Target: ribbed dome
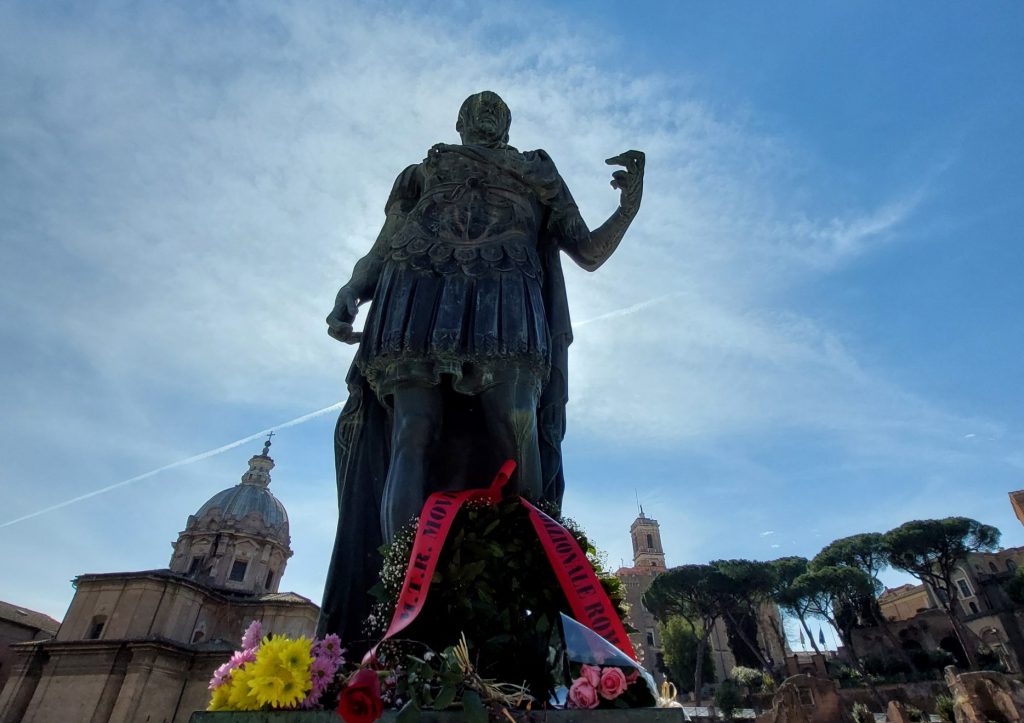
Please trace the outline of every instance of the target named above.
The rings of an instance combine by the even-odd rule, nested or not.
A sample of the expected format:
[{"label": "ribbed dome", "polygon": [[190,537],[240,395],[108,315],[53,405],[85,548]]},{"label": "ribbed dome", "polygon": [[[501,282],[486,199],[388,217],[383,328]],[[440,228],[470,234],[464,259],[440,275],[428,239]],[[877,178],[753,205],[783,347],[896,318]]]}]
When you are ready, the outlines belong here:
[{"label": "ribbed dome", "polygon": [[215,508],[219,508],[221,518],[241,519],[254,512],[258,513],[266,524],[273,527],[283,527],[287,533],[288,519],[284,506],[266,487],[243,483],[217,493],[200,508],[195,516],[200,519]]},{"label": "ribbed dome", "polygon": [[263,453],[252,457],[249,462],[249,468],[242,477],[240,484],[217,493],[202,506],[192,518],[196,521],[204,520],[214,509],[219,510],[218,519],[225,522],[231,519],[240,520],[255,512],[266,525],[285,537],[288,537],[288,517],[283,504],[269,491],[270,471],[274,466],[274,460],[268,455],[270,442],[265,443]]}]

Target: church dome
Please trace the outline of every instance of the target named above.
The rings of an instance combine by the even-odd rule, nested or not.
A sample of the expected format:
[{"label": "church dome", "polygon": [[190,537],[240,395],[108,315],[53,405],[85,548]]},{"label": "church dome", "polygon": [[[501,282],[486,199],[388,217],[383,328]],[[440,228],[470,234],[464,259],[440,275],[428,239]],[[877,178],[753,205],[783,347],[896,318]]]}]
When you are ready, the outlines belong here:
[{"label": "church dome", "polygon": [[217,493],[201,506],[189,519],[185,530],[192,530],[198,527],[211,530],[229,528],[246,529],[251,532],[285,540],[289,540],[289,523],[285,506],[269,491],[270,471],[274,466],[274,461],[269,455],[269,439],[261,454],[253,456],[249,461],[249,469],[242,475],[240,483]]},{"label": "church dome", "polygon": [[288,532],[288,519],[286,511],[282,503],[267,489],[244,483],[221,491],[208,500],[196,513],[195,518],[201,518],[214,510],[219,510],[222,518],[242,519],[251,514],[257,514],[267,526],[283,528],[284,532]]},{"label": "church dome", "polygon": [[268,489],[271,480],[270,471],[276,466],[269,454],[270,442],[268,438],[261,453],[250,458],[248,468],[237,485],[220,491],[203,504],[195,514],[189,516],[185,529],[179,535],[169,567],[174,572],[182,573],[202,583],[239,593],[263,593],[276,591],[287,560],[291,555],[288,517],[284,506]]}]

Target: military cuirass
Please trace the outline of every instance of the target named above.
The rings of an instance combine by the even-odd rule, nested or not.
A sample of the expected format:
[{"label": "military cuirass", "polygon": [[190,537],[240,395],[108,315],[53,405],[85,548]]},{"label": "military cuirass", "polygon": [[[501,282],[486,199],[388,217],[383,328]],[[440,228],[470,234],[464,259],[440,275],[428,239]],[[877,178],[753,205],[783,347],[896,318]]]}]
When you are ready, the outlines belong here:
[{"label": "military cuirass", "polygon": [[459,272],[475,277],[495,271],[518,271],[535,278],[539,276],[541,267],[536,250],[538,230],[542,212],[540,204],[530,188],[514,176],[492,164],[439,148],[433,148],[423,164],[423,185],[420,197],[384,253],[389,259],[421,270],[431,269],[443,275]]}]

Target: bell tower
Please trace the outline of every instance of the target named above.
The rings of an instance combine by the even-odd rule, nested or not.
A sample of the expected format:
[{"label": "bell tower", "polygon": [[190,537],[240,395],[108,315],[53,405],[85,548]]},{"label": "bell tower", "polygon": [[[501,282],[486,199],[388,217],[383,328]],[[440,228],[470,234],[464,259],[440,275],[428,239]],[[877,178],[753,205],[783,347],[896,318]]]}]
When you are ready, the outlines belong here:
[{"label": "bell tower", "polygon": [[660,528],[657,521],[646,517],[641,506],[639,510],[639,515],[632,524],[630,529],[632,541],[634,566],[636,568],[662,571],[666,569],[664,552],[660,536]]}]

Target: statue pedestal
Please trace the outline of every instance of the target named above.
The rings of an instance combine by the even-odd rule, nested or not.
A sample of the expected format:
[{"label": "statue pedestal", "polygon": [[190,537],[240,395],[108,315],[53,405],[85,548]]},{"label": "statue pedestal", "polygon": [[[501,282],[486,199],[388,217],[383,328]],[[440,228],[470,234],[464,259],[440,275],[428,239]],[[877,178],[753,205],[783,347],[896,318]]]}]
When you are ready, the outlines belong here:
[{"label": "statue pedestal", "polygon": [[[681,708],[632,708],[634,709],[566,710],[535,711],[529,714],[522,712],[515,714],[516,721],[542,721],[546,723],[682,723],[684,716]],[[192,714],[189,723],[342,723],[342,718],[332,711],[287,711],[283,712],[197,712]],[[461,723],[465,720],[460,710],[441,711],[423,711],[418,720],[422,723]],[[397,711],[385,711],[380,723],[393,723],[397,716]]]}]

